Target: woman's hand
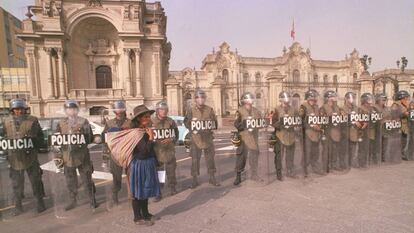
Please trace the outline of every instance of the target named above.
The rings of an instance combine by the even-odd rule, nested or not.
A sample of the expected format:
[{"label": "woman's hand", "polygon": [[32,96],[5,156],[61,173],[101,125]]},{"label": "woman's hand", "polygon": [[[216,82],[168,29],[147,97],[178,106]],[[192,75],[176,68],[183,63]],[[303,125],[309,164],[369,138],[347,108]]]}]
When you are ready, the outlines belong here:
[{"label": "woman's hand", "polygon": [[154,139],[154,133],[152,129],[150,128],[145,128],[146,133],[149,135],[149,140],[153,141]]}]

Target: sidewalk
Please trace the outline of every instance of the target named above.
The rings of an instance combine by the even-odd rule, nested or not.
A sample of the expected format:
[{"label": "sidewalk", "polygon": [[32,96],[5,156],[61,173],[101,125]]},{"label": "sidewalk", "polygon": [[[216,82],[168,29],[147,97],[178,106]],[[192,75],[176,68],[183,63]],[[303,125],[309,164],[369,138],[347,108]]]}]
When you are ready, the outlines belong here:
[{"label": "sidewalk", "polygon": [[414,162],[404,162],[397,165],[386,165],[365,170],[352,169],[348,174],[331,174],[327,176],[307,179],[287,179],[283,182],[275,181],[263,187],[247,181],[240,187],[235,187],[231,184],[233,178],[226,179],[221,187],[215,188],[205,184],[194,190],[187,189],[173,197],[167,197],[160,202],[150,204],[150,211],[162,218],[151,227],[133,225],[130,204],[125,201],[118,207],[110,212],[101,207],[93,215],[86,205],[76,208],[68,219],[56,219],[53,214],[53,209],[49,209],[46,213],[36,217],[19,217],[8,222],[0,222],[1,232],[63,232],[73,233],[78,232],[172,232],[176,233],[189,232],[221,232],[225,233],[238,232],[362,232],[378,233],[382,232],[403,233],[414,232]]}]

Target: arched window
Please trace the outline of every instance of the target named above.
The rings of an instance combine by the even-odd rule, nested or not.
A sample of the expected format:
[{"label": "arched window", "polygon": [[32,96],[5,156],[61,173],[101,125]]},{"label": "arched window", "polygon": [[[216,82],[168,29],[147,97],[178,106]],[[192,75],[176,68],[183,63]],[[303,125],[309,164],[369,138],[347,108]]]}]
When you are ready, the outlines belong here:
[{"label": "arched window", "polygon": [[324,85],[327,85],[329,80],[328,79],[328,75],[324,75],[323,77],[323,81]]},{"label": "arched window", "polygon": [[337,75],[334,75],[333,78],[333,82],[336,86],[338,83],[338,79]]},{"label": "arched window", "polygon": [[222,77],[225,82],[228,83],[229,79],[229,73],[227,69],[224,69],[222,72]]},{"label": "arched window", "polygon": [[316,85],[319,81],[319,78],[317,74],[315,74],[313,78],[313,81]]},{"label": "arched window", "polygon": [[100,66],[96,68],[96,86],[98,89],[101,88],[112,88],[112,75],[111,68],[108,66]]},{"label": "arched window", "polygon": [[255,77],[255,79],[256,83],[260,83],[261,81],[261,76],[260,72],[256,72]]},{"label": "arched window", "polygon": [[256,99],[261,99],[261,93],[256,93]]},{"label": "arched window", "polygon": [[245,85],[250,83],[249,80],[249,73],[244,73],[243,76],[243,84],[245,84]]},{"label": "arched window", "polygon": [[353,82],[356,82],[358,77],[357,73],[354,73],[353,76]]},{"label": "arched window", "polygon": [[300,74],[299,70],[295,69],[297,70],[294,70],[292,74],[293,78],[293,82],[295,82],[295,83],[300,81]]}]

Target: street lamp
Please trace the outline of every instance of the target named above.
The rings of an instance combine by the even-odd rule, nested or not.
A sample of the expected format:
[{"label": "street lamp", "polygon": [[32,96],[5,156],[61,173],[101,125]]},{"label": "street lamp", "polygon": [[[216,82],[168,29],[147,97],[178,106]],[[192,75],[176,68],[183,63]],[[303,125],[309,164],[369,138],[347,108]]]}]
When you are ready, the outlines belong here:
[{"label": "street lamp", "polygon": [[367,72],[368,69],[371,64],[372,60],[372,58],[367,55],[363,55],[363,56],[364,57],[360,58],[360,62],[362,63],[364,70],[364,72]]},{"label": "street lamp", "polygon": [[[408,61],[404,55],[400,60],[397,60],[396,65],[397,63],[397,67],[400,68],[401,72],[404,72],[406,67],[407,67]],[[400,66],[401,63],[401,68]]]}]

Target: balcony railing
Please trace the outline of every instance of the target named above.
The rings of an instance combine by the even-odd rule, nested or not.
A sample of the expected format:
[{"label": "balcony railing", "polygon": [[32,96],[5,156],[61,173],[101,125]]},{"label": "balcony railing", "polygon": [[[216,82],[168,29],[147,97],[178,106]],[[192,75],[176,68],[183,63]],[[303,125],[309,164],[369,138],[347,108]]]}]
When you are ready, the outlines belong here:
[{"label": "balcony railing", "polygon": [[102,99],[115,98],[121,98],[124,94],[124,90],[122,89],[115,89],[109,88],[111,89],[71,89],[68,95],[72,98],[98,98]]}]

